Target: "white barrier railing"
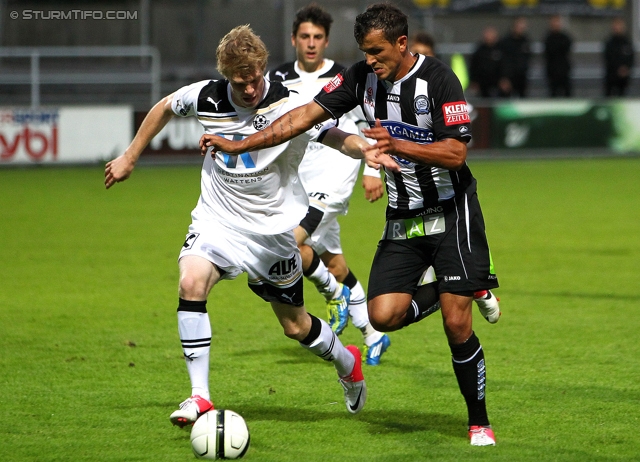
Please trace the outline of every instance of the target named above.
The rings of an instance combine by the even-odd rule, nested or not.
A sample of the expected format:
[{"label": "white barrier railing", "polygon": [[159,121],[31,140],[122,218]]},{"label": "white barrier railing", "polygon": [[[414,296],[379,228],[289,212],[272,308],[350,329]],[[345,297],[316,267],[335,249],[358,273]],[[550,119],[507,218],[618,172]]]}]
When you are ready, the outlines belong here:
[{"label": "white barrier railing", "polygon": [[[29,84],[31,88],[31,105],[34,109],[40,106],[40,84],[150,84],[150,105],[155,104],[160,98],[161,73],[160,54],[157,48],[149,46],[80,46],[78,47],[0,47],[0,58],[23,58],[30,59],[30,72],[1,72],[0,77],[0,84]],[[89,71],[81,72],[50,71],[42,72],[40,64],[42,58],[137,58],[149,60],[148,70],[138,71],[121,70],[110,72]]]}]

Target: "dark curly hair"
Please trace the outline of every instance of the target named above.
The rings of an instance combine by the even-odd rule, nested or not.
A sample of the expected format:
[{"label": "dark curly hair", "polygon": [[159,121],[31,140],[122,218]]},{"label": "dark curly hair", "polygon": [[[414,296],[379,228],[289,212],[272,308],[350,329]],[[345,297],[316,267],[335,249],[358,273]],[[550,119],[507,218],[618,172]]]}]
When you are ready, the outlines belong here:
[{"label": "dark curly hair", "polygon": [[293,36],[297,35],[300,24],[306,22],[310,22],[313,24],[324,28],[326,36],[329,36],[331,25],[333,21],[332,17],[329,13],[316,3],[312,3],[307,6],[302,8],[297,11],[295,19],[293,23],[292,32]]},{"label": "dark curly hair", "polygon": [[407,16],[396,6],[389,3],[378,3],[369,6],[365,11],[357,16],[354,26],[354,36],[357,43],[361,45],[365,36],[373,30],[382,30],[386,40],[391,43],[395,43],[400,36],[408,36],[408,27]]}]

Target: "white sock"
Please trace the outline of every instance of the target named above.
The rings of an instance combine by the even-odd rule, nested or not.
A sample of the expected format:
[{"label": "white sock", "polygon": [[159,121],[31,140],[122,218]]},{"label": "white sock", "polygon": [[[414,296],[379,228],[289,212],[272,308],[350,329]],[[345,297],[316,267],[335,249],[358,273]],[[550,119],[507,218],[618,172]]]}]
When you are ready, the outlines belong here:
[{"label": "white sock", "polygon": [[361,331],[366,345],[369,346],[380,340],[383,334],[374,329],[369,322],[366,299],[365,293],[361,284],[358,280],[353,287],[350,287],[351,295],[348,307],[350,316],[353,324],[356,327]]},{"label": "white sock", "polygon": [[208,380],[209,376],[209,361],[211,338],[212,333],[208,313],[193,312],[185,311],[178,311],[178,326],[180,338],[192,387],[192,395],[199,395],[206,399],[210,399]]},{"label": "white sock", "polygon": [[327,301],[337,297],[339,294],[335,293],[338,291],[338,283],[336,279],[328,270],[324,263],[320,260],[316,269],[311,274],[306,276],[316,287],[319,292],[324,296]]},{"label": "white sock", "polygon": [[310,342],[308,345],[300,342],[300,345],[323,359],[333,363],[339,376],[344,377],[349,375],[353,370],[355,363],[355,357],[344,346],[326,322],[314,316],[310,315],[312,319],[312,330],[318,321],[321,326],[318,337]]},{"label": "white sock", "polygon": [[366,326],[369,322],[365,292],[360,282],[359,281],[352,287],[350,287],[351,293],[348,308],[351,319],[354,326],[360,329]]},{"label": "white sock", "polygon": [[364,339],[365,345],[370,346],[379,341],[384,334],[376,330],[372,327],[370,323],[360,329],[362,333]]}]

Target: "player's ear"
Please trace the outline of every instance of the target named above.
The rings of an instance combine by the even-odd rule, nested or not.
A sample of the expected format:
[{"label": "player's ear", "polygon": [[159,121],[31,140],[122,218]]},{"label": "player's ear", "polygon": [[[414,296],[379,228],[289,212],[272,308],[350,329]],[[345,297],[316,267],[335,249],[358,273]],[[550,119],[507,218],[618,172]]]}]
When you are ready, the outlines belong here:
[{"label": "player's ear", "polygon": [[407,50],[408,42],[408,38],[406,35],[402,35],[397,39],[396,44],[396,45],[401,53],[403,53]]},{"label": "player's ear", "polygon": [[292,33],[291,36],[291,43],[294,48],[296,45],[296,40],[295,42],[296,37],[295,34]]}]

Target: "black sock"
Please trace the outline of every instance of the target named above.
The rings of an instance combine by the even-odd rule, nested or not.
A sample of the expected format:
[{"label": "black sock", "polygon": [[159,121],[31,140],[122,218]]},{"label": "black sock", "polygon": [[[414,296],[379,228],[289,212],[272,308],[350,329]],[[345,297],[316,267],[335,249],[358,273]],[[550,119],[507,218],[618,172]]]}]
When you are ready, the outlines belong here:
[{"label": "black sock", "polygon": [[177,311],[193,312],[206,313],[207,311],[206,306],[207,302],[206,300],[202,301],[193,301],[185,300],[179,297],[179,305]]},{"label": "black sock", "polygon": [[351,289],[353,289],[358,282],[357,278],[355,276],[351,270],[350,268],[349,271],[347,275],[342,283]]},{"label": "black sock", "polygon": [[439,294],[437,287],[437,282],[433,282],[419,287],[413,297],[411,304],[408,309],[404,320],[403,327],[421,320],[432,314],[440,309]]},{"label": "black sock", "polygon": [[303,271],[303,276],[308,277],[314,273],[314,272],[318,267],[320,262],[320,258],[316,251],[312,249],[313,253],[312,261],[308,269]]},{"label": "black sock", "polygon": [[320,336],[322,325],[319,319],[313,315],[309,314],[312,323],[309,334],[303,340],[299,342],[307,347]]},{"label": "black sock", "polygon": [[459,386],[461,392],[466,402],[468,410],[468,426],[476,425],[483,426],[489,425],[489,422],[486,409],[485,392],[486,377],[484,356],[481,344],[473,332],[471,337],[461,345],[449,345],[452,353],[452,361],[453,367]]}]

